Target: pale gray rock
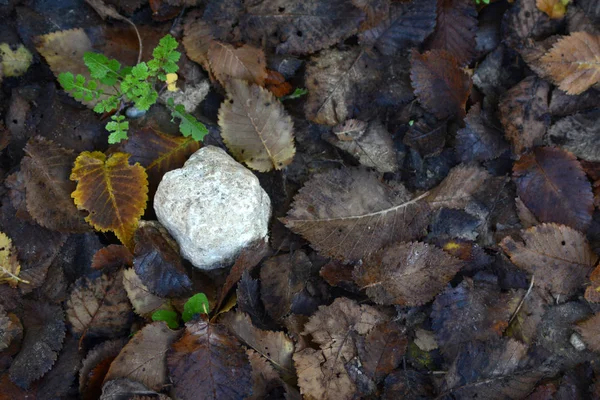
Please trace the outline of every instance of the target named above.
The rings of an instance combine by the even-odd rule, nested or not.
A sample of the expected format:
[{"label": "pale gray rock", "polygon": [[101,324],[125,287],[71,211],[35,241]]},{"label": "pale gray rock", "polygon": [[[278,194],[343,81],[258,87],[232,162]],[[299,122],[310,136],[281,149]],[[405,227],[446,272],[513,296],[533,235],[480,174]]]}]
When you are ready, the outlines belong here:
[{"label": "pale gray rock", "polygon": [[171,171],[164,175],[158,187],[154,200],[154,207],[158,219],[179,244],[182,256],[188,260],[197,268],[207,270],[228,266],[233,262],[242,249],[257,240],[266,240],[271,209],[270,199],[253,173],[229,156],[224,150],[213,146],[208,146],[200,149],[191,156],[182,168]]}]

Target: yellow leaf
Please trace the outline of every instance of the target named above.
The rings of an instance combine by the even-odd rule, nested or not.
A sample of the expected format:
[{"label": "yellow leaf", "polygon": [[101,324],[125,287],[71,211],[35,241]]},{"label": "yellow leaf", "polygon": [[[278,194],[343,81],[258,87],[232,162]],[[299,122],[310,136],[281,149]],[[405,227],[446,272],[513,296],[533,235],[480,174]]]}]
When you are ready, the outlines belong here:
[{"label": "yellow leaf", "polygon": [[18,262],[16,252],[12,245],[11,239],[4,233],[0,232],[0,283],[8,283],[12,288],[16,287],[19,282],[28,283],[30,282],[23,280],[18,277],[21,268]]},{"label": "yellow leaf", "polygon": [[3,73],[5,77],[17,77],[23,75],[29,67],[32,61],[32,55],[26,47],[21,44],[13,51],[8,43],[0,43],[0,56]]},{"label": "yellow leaf", "polygon": [[114,153],[107,159],[106,154],[97,151],[93,152],[83,152],[77,158],[70,179],[78,182],[77,187],[72,196],[78,208],[89,211],[86,221],[99,231],[113,231],[122,243],[133,250],[133,235],[146,206],[148,189],[148,179],[144,168],[138,163],[132,166],[128,164],[129,154],[121,153]]},{"label": "yellow leaf", "polygon": [[537,0],[536,5],[539,10],[545,13],[552,19],[562,19],[565,15],[566,11],[566,7],[570,0],[564,1],[566,0]]}]

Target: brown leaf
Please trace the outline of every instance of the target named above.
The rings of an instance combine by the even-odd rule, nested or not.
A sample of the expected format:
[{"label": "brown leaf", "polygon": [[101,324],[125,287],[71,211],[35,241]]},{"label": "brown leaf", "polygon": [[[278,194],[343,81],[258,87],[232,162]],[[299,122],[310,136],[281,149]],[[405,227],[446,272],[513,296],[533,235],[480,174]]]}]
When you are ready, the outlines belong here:
[{"label": "brown leaf", "polygon": [[188,294],[192,288],[192,283],[183,265],[178,245],[163,226],[154,221],[141,221],[135,235],[135,248],[133,264],[137,275],[145,286],[154,294],[160,297],[176,297]]},{"label": "brown leaf", "polygon": [[410,369],[398,369],[390,374],[385,380],[384,392],[382,398],[384,400],[409,399],[422,399],[433,398],[434,390],[432,384],[426,375]]},{"label": "brown leaf", "polygon": [[444,50],[432,50],[421,54],[414,49],[411,54],[411,81],[416,95],[423,107],[435,115],[439,119],[454,117],[462,121],[465,116],[465,106],[471,90],[472,83],[470,77],[460,69],[457,61],[452,54]]},{"label": "brown leaf", "polygon": [[78,340],[69,335],[65,340],[62,350],[53,368],[43,377],[38,386],[39,400],[49,400],[53,399],[66,398],[70,392],[73,384],[80,370],[83,356],[79,349]]},{"label": "brown leaf", "polygon": [[26,186],[25,175],[23,171],[20,170],[10,175],[4,180],[4,184],[8,190],[8,194],[11,204],[16,209],[15,216],[19,219],[33,224],[35,222],[27,210],[26,199]]},{"label": "brown leaf", "polygon": [[177,397],[183,400],[197,399],[200,393],[204,398],[217,400],[245,398],[251,394],[252,386],[251,367],[245,351],[238,340],[227,332],[226,328],[221,325],[201,321],[193,323],[188,323],[182,337],[172,345],[167,355],[167,364]]},{"label": "brown leaf", "polygon": [[26,155],[21,162],[21,166],[25,175],[27,210],[40,225],[48,229],[72,233],[89,232],[90,228],[76,208],[71,195],[75,188],[75,183],[69,180],[71,169],[76,158],[73,151],[65,149],[42,137],[36,137],[28,142],[25,148]]},{"label": "brown leaf", "polygon": [[550,119],[548,105],[549,91],[550,87],[548,83],[534,76],[530,76],[520,82],[502,95],[498,106],[501,122],[505,129],[505,135],[512,145],[513,152],[518,155],[523,153],[537,145],[541,144],[544,135],[550,123]]},{"label": "brown leaf", "polygon": [[365,21],[361,24],[361,30],[365,30],[373,27],[379,23],[382,20],[387,17],[390,7],[390,0],[352,0],[352,4],[356,7],[360,9],[365,13],[367,17]]},{"label": "brown leaf", "polygon": [[123,338],[109,341],[105,341],[91,349],[83,361],[79,376],[79,390],[85,400],[97,399],[101,394],[103,382],[112,362],[117,356],[127,341]]},{"label": "brown leaf", "polygon": [[223,139],[229,150],[237,160],[243,162],[250,167],[261,172],[266,172],[275,169],[279,170],[291,163],[295,153],[293,126],[292,120],[278,100],[268,91],[256,85],[249,86],[246,82],[237,79],[231,81],[227,86],[228,97],[222,104],[219,110],[219,124]]},{"label": "brown leaf", "polygon": [[144,385],[139,382],[127,379],[117,379],[105,383],[102,388],[102,394],[98,400],[128,399],[135,400],[171,400],[171,397],[161,393],[157,393],[148,389]]},{"label": "brown leaf", "polygon": [[252,350],[247,350],[247,354],[252,367],[252,396],[247,399],[258,400],[268,398],[269,393],[274,389],[282,385],[282,381],[279,375],[268,361],[258,353]]},{"label": "brown leaf", "polygon": [[434,246],[419,242],[395,244],[373,255],[355,267],[354,278],[357,284],[364,289],[371,300],[378,304],[392,305],[415,306],[425,304],[436,296],[454,276],[463,265],[462,261],[446,253],[442,250]]},{"label": "brown leaf", "polygon": [[505,332],[505,336],[513,338],[527,344],[531,344],[536,340],[537,336],[538,327],[549,305],[547,297],[539,290],[534,286],[531,292],[524,294],[520,290],[517,294],[519,302],[523,301],[517,313],[511,317],[512,320]]},{"label": "brown leaf", "polygon": [[238,339],[259,353],[268,360],[280,371],[286,376],[290,377],[294,375],[294,371],[292,363],[292,355],[294,351],[294,342],[283,332],[266,331],[257,328],[252,325],[252,321],[248,315],[238,311],[237,313],[229,312],[224,315],[223,322]]},{"label": "brown leaf", "polygon": [[585,294],[585,298],[588,302],[595,303],[600,303],[600,266],[597,266],[591,273],[589,277],[590,285],[586,289]]},{"label": "brown leaf", "polygon": [[16,288],[19,283],[21,282],[25,284],[30,283],[19,278],[19,275],[21,268],[17,258],[17,253],[12,245],[12,241],[8,236],[1,232],[0,233],[0,283],[8,283],[11,287]]},{"label": "brown leaf", "polygon": [[429,208],[425,202],[421,201],[422,196],[413,198],[403,186],[391,187],[380,182],[375,175],[361,169],[342,169],[314,175],[305,185],[296,196],[291,210],[283,221],[289,229],[309,240],[314,248],[325,255],[345,260],[358,260],[393,242],[413,240],[422,234],[428,223],[429,215]]},{"label": "brown leaf", "polygon": [[182,43],[189,58],[202,66],[207,71],[211,70],[208,58],[208,50],[213,38],[210,24],[201,19],[203,13],[199,10],[194,10],[186,16],[183,28],[184,32]]},{"label": "brown leaf", "polygon": [[537,8],[536,4],[537,0],[519,0],[505,13],[503,22],[505,26],[504,31],[506,32],[505,39],[510,46],[518,49],[529,44],[531,41],[545,38],[555,32],[560,25],[561,21],[552,20],[544,13]]},{"label": "brown leaf", "polygon": [[572,153],[579,158],[586,161],[596,162],[600,162],[600,144],[597,138],[600,137],[600,110],[596,109],[588,112],[583,112],[567,116],[557,121],[550,127],[544,141],[550,145],[554,145]]},{"label": "brown leaf", "polygon": [[565,16],[567,7],[563,0],[536,0],[536,5],[539,10],[545,13],[552,19],[561,19]]},{"label": "brown leaf", "polygon": [[91,268],[97,270],[111,271],[116,270],[122,267],[131,267],[133,264],[133,256],[129,250],[125,246],[112,244],[99,250],[93,255]]},{"label": "brown leaf", "polygon": [[143,384],[150,389],[160,392],[167,381],[166,354],[171,345],[178,336],[178,332],[169,329],[164,322],[155,322],[145,326],[128,342],[111,364],[104,381],[108,381],[121,378],[131,379]]},{"label": "brown leaf", "polygon": [[413,0],[409,2],[397,3],[390,4],[388,17],[378,25],[371,29],[361,33],[359,36],[361,44],[368,47],[374,47],[381,53],[385,55],[393,55],[407,48],[416,46],[422,43],[425,39],[433,30],[436,24],[436,4],[437,0]]},{"label": "brown leaf", "polygon": [[540,222],[554,222],[570,226],[581,231],[585,231],[591,222],[594,207],[592,188],[579,162],[571,153],[555,148],[543,147],[545,148],[535,148],[532,153],[524,155],[513,165],[513,175],[517,188],[517,194],[524,204]]},{"label": "brown leaf", "polygon": [[27,302],[23,321],[25,336],[22,343],[21,349],[10,366],[9,373],[11,381],[20,387],[26,389],[30,386],[32,382],[40,378],[48,372],[54,364],[62,347],[66,330],[62,308],[58,305],[36,302]]},{"label": "brown leaf", "polygon": [[590,318],[578,323],[575,329],[582,337],[587,346],[593,351],[600,352],[600,314],[596,313]]},{"label": "brown leaf", "polygon": [[131,307],[124,289],[122,271],[111,274],[104,274],[96,273],[90,277],[81,277],[75,284],[67,304],[67,316],[74,333],[83,337],[117,337],[127,331],[131,316]]},{"label": "brown leaf", "polygon": [[83,152],[77,158],[71,174],[70,179],[77,182],[77,189],[71,194],[78,208],[90,211],[85,220],[96,229],[102,231],[113,231],[122,243],[131,249],[133,245],[133,236],[139,219],[142,215],[146,206],[148,187],[147,175],[143,168],[138,163],[132,166],[128,164],[129,155],[124,153],[114,153],[108,159],[103,153],[97,151],[93,152]]},{"label": "brown leaf", "polygon": [[469,0],[437,0],[437,22],[433,33],[428,40],[428,49],[442,49],[447,51],[455,56],[459,65],[468,65],[476,54],[476,43],[475,39],[477,28],[477,12],[474,2]]},{"label": "brown leaf", "polygon": [[406,329],[395,322],[387,322],[377,326],[373,329],[365,336],[360,338],[358,345],[358,352],[362,367],[367,375],[377,383],[384,378],[401,364],[407,347],[408,341],[405,331]]},{"label": "brown leaf", "polygon": [[265,81],[265,87],[278,98],[285,96],[291,93],[293,89],[292,85],[288,82],[285,81],[285,78],[280,72],[272,70],[267,70],[267,77]]},{"label": "brown leaf", "polygon": [[167,299],[154,295],[142,282],[135,272],[133,268],[123,270],[123,285],[127,293],[127,295],[136,313],[149,319],[155,310],[162,309],[171,310],[168,299]]},{"label": "brown leaf", "polygon": [[576,95],[582,93],[600,81],[600,66],[598,62],[598,57],[600,57],[600,35],[595,35],[585,32],[576,32],[563,38],[556,43],[548,53],[540,59],[546,71],[551,77],[554,83],[558,85],[560,89],[572,95]]},{"label": "brown leaf", "polygon": [[493,178],[485,169],[474,165],[463,165],[461,164],[451,170],[447,176],[438,186],[431,190],[426,198],[432,209],[450,208],[463,209],[473,198],[474,193],[487,181]]},{"label": "brown leaf", "polygon": [[441,124],[432,115],[431,118],[424,118],[416,121],[409,129],[406,133],[403,139],[403,143],[418,151],[420,155],[424,157],[439,155],[443,149],[446,142],[447,130],[447,124],[444,120]]},{"label": "brown leaf", "polygon": [[520,232],[524,242],[516,241],[510,237],[506,238],[499,244],[510,257],[512,262],[520,268],[535,276],[536,286],[548,290],[554,295],[564,295],[569,296],[582,286],[586,278],[598,260],[598,256],[593,253],[584,235],[567,226],[554,224],[542,224]]},{"label": "brown leaf", "polygon": [[217,41],[212,41],[209,46],[207,54],[208,59],[212,72],[218,81],[224,86],[229,79],[238,79],[247,81],[250,84],[255,84],[263,87],[267,78],[266,59],[263,50],[246,44],[240,47],[236,48],[228,44]]},{"label": "brown leaf", "polygon": [[507,143],[503,139],[503,132],[488,122],[487,119],[481,109],[481,105],[478,103],[471,107],[465,119],[465,128],[458,130],[456,136],[456,150],[462,162],[480,161],[484,161],[497,158],[508,149]]}]

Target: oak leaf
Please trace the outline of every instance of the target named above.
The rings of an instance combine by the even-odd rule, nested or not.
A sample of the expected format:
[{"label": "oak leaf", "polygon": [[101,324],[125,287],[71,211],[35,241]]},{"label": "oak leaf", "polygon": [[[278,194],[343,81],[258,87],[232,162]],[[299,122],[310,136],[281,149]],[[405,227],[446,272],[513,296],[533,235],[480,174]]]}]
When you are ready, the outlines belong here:
[{"label": "oak leaf", "polygon": [[546,71],[552,79],[554,83],[558,85],[560,89],[572,95],[576,95],[582,93],[600,81],[600,63],[598,60],[600,57],[600,35],[595,35],[585,32],[575,32],[558,41],[547,54],[542,57],[541,61]]},{"label": "oak leaf", "polygon": [[521,232],[522,241],[517,241],[508,236],[500,244],[504,251],[508,254],[515,265],[535,276],[536,286],[549,291],[554,295],[571,295],[584,284],[586,276],[590,273],[598,260],[598,256],[590,249],[588,242],[583,234],[567,226],[554,224],[542,224]]},{"label": "oak leaf", "polygon": [[454,276],[463,265],[462,261],[434,246],[419,242],[395,244],[367,258],[364,263],[356,266],[354,272],[354,279],[361,288],[366,289],[367,294],[375,303],[389,305],[418,306],[426,303],[438,294]]},{"label": "oak leaf", "polygon": [[228,97],[219,108],[219,124],[223,139],[229,150],[238,161],[242,161],[251,168],[262,172],[266,172],[274,169],[280,170],[292,162],[296,150],[294,145],[293,124],[291,118],[287,113],[280,102],[274,97],[272,93],[256,85],[249,85],[241,80],[234,79],[226,86]]},{"label": "oak leaf", "polygon": [[207,55],[212,72],[218,81],[224,86],[229,79],[238,79],[247,81],[250,84],[255,84],[263,87],[267,77],[266,58],[263,50],[246,44],[240,47],[236,48],[231,45],[217,41],[212,41],[209,47]]},{"label": "oak leaf", "polygon": [[4,233],[0,232],[0,283],[8,283],[11,287],[16,288],[19,282],[28,283],[19,277],[21,267],[17,258],[17,253],[12,246],[12,240]]},{"label": "oak leaf", "polygon": [[413,240],[422,234],[429,221],[429,206],[422,200],[423,196],[413,198],[409,192],[402,186],[391,187],[380,182],[374,174],[362,169],[342,169],[314,175],[296,195],[291,211],[282,220],[288,228],[306,238],[316,250],[327,256],[348,260],[358,260],[393,242]]},{"label": "oak leaf", "polygon": [[592,188],[579,162],[574,155],[561,149],[545,147],[541,148],[537,147],[530,153],[523,156],[513,165],[513,175],[517,188],[517,194],[524,204],[540,222],[554,222],[570,226],[581,231],[585,231],[591,222],[594,208],[594,203]]},{"label": "oak leaf", "polygon": [[462,121],[465,116],[465,106],[471,90],[472,83],[470,77],[460,68],[456,59],[453,55],[445,50],[436,49],[421,54],[414,49],[411,54],[411,81],[416,95],[423,107],[435,115],[439,119],[454,117]]},{"label": "oak leaf", "polygon": [[136,163],[132,166],[128,164],[129,155],[124,153],[115,153],[107,158],[103,153],[97,151],[93,152],[83,152],[77,158],[71,174],[70,179],[78,182],[77,187],[72,196],[78,208],[90,211],[85,220],[96,229],[102,231],[113,231],[122,243],[131,249],[133,245],[133,236],[139,219],[142,215],[146,206],[148,187],[147,175],[143,167]]},{"label": "oak leaf", "polygon": [[185,400],[197,399],[199,393],[206,399],[216,400],[245,398],[251,394],[252,385],[251,368],[246,352],[237,339],[228,333],[227,329],[222,325],[200,321],[193,323],[188,323],[182,337],[171,345],[171,349],[167,354],[167,363],[170,376],[174,386],[174,391],[178,398]]}]

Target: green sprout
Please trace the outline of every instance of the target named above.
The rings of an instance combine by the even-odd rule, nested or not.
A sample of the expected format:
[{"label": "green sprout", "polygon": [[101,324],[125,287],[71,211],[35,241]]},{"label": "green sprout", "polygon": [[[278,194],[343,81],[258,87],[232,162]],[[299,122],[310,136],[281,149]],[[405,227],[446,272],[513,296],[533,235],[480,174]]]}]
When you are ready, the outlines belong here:
[{"label": "green sprout", "polygon": [[[191,297],[190,297],[184,305],[184,311],[181,317],[184,323],[193,319],[198,315],[208,315],[210,311],[209,303],[208,299],[204,293],[198,293]],[[177,312],[169,310],[157,310],[152,315],[152,321],[165,321],[171,330],[179,328],[179,317]]]}]

